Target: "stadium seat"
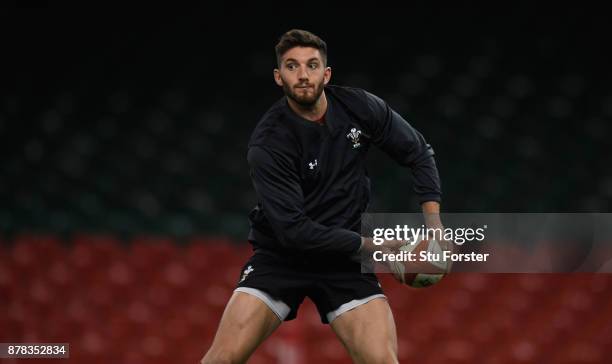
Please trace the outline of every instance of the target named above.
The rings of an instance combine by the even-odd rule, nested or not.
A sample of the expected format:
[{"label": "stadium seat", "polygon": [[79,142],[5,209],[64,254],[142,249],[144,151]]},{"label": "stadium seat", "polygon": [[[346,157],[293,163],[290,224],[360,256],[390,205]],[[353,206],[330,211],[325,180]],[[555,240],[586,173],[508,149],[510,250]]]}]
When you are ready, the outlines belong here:
[{"label": "stadium seat", "polygon": [[[0,300],[0,309],[7,314],[0,317],[0,337],[3,341],[38,340],[68,341],[74,345],[72,358],[78,362],[99,363],[116,362],[145,363],[166,363],[178,360],[198,361],[211,343],[225,305],[232,293],[240,268],[251,253],[249,248],[215,238],[199,237],[183,247],[166,238],[138,237],[128,243],[108,235],[80,235],[63,242],[57,238],[25,235],[14,240],[10,249],[1,247],[2,254],[13,257],[0,263],[0,292],[10,300]],[[612,341],[610,293],[612,279],[606,274],[477,274],[457,273],[446,277],[434,287],[417,289],[400,285],[387,273],[379,276],[395,317],[399,341],[399,356],[402,361],[425,363],[600,363],[611,354]],[[319,316],[312,302],[308,298],[302,305],[297,319],[283,325],[253,356],[253,363],[351,363],[350,359],[329,326],[321,325]],[[30,267],[41,259],[39,248],[50,258],[42,267]]]}]

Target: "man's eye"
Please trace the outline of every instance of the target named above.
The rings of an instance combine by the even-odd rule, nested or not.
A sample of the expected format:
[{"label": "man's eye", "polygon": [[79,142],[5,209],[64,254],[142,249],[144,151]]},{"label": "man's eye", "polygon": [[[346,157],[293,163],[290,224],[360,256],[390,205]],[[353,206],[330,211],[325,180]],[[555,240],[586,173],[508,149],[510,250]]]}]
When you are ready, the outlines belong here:
[{"label": "man's eye", "polygon": [[287,67],[289,70],[294,70],[296,67],[296,65],[294,64],[288,64]]},{"label": "man's eye", "polygon": [[313,63],[309,65],[311,69],[315,69],[318,68],[318,64],[314,63]]}]

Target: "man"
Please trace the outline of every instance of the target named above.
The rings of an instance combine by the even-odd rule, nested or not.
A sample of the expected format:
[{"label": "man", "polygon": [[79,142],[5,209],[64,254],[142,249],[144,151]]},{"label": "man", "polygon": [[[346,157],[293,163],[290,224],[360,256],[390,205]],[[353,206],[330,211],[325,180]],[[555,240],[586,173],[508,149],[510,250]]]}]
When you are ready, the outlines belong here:
[{"label": "man", "polygon": [[244,363],[253,352],[283,321],[295,318],[300,304],[307,296],[315,303],[323,323],[329,323],[356,363],[397,363],[397,341],[392,313],[375,275],[361,273],[358,252],[374,250],[371,239],[359,236],[361,215],[368,207],[370,187],[365,166],[366,153],[371,143],[381,148],[400,164],[411,169],[424,213],[439,214],[440,184],[432,150],[421,135],[379,98],[363,90],[329,85],[332,70],[327,65],[327,47],[325,42],[312,33],[301,30],[291,30],[283,35],[276,46],[278,68],[274,70],[274,79],[286,95],[271,107],[255,128],[249,144],[248,158],[253,182],[259,202],[249,215],[251,226],[249,240],[254,248],[254,254],[243,268],[237,288],[228,303],[211,347],[201,363]]}]

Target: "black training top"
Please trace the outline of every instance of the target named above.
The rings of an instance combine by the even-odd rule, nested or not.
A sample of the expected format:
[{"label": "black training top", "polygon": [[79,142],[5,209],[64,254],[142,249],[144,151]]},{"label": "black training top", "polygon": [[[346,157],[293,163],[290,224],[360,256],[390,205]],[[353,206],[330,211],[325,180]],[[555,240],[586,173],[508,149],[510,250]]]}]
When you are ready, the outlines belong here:
[{"label": "black training top", "polygon": [[249,215],[251,226],[249,241],[258,249],[297,256],[352,255],[360,248],[361,240],[359,233],[362,213],[366,211],[370,198],[370,184],[365,165],[366,153],[372,143],[380,148],[401,165],[411,168],[414,179],[415,191],[422,203],[426,201],[440,201],[441,191],[439,177],[433,156],[434,152],[422,135],[378,97],[360,89],[336,86],[325,86],[328,107],[323,125],[301,118],[289,106],[285,97],[274,104],[264,115],[254,130],[249,143],[248,158],[250,173],[259,201]]}]

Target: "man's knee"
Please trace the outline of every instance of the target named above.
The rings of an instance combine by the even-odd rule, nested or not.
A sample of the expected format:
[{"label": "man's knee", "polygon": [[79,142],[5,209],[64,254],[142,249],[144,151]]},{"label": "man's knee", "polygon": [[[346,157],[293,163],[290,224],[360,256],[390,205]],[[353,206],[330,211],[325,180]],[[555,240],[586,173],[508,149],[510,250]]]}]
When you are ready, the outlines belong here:
[{"label": "man's knee", "polygon": [[230,351],[222,350],[216,350],[210,349],[199,363],[204,364],[238,364],[240,363],[236,358]]},{"label": "man's knee", "polygon": [[386,348],[382,347],[383,348],[378,348],[368,351],[363,359],[363,363],[374,364],[394,364],[398,363],[397,355],[394,350],[390,347]]}]

